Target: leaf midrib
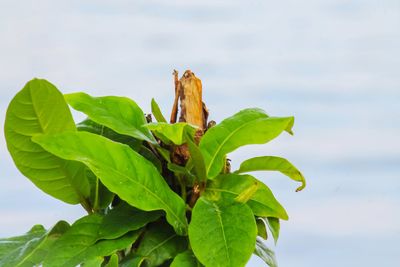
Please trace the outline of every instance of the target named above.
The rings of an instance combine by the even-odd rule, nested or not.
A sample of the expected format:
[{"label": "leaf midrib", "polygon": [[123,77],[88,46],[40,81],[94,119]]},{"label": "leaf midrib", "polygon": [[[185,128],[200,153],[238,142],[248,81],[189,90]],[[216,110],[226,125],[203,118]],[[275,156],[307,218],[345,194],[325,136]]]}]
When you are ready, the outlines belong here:
[{"label": "leaf midrib", "polygon": [[45,242],[47,241],[48,237],[46,234],[45,236],[41,237],[44,239],[42,240],[41,240],[37,246],[27,255],[23,258],[23,260],[19,262],[16,266],[19,267],[17,266],[22,266],[22,264],[26,262],[32,255],[34,255],[35,252],[39,250],[38,249],[42,247]]},{"label": "leaf midrib", "polygon": [[[81,200],[82,196],[80,191],[72,182],[70,178],[69,180],[69,174],[66,170],[65,167],[65,163],[64,166],[60,168],[61,171],[64,175],[64,179],[68,181],[70,188],[72,188],[79,200]],[[38,123],[41,130],[41,134],[45,134],[45,132],[44,128],[40,119],[40,117],[35,104],[34,98],[33,98],[31,86],[29,86],[29,98],[30,98],[33,111],[37,118]],[[35,135],[30,135],[28,136],[32,137]],[[43,152],[48,152],[43,149]],[[40,86],[42,86],[41,83]],[[33,141],[31,140],[30,140],[31,142]]]},{"label": "leaf midrib", "polygon": [[[161,202],[164,206],[164,207],[168,209],[175,218],[177,221],[181,222],[182,225],[185,225],[185,223],[181,221],[175,212],[171,209],[169,205],[160,198],[159,198],[157,194],[154,193],[148,188],[142,184],[135,180],[130,178],[131,177],[123,173],[118,170],[111,167],[110,169],[114,171],[115,173],[119,174],[123,177],[124,177],[130,181],[132,181],[136,184],[143,188],[148,192],[155,198]],[[89,163],[94,166],[96,165],[90,162]],[[102,166],[107,166],[105,165],[104,165]],[[114,193],[116,193],[115,191]]]},{"label": "leaf midrib", "polygon": [[228,266],[230,266],[230,260],[228,247],[226,238],[225,234],[224,227],[220,213],[221,212],[218,206],[214,203],[213,204],[213,205],[215,209],[218,221],[221,227],[222,234],[224,242],[224,247],[226,252],[226,256],[228,260],[229,264]]},{"label": "leaf midrib", "polygon": [[170,236],[157,245],[149,251],[147,252],[145,256],[148,256],[154,251],[166,243],[178,235],[174,234],[171,236]]}]

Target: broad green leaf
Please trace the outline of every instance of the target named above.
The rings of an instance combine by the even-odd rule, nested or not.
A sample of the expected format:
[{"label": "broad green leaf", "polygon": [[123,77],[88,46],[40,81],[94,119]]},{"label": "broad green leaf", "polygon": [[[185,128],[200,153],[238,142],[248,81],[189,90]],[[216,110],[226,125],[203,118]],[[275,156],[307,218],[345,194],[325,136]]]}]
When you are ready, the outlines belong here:
[{"label": "broad green leaf", "polygon": [[260,186],[260,182],[256,181],[244,190],[236,197],[235,196],[235,201],[242,203],[245,203],[249,201],[254,195],[258,190]]},{"label": "broad green leaf", "polygon": [[[60,243],[56,243],[52,250],[52,254],[49,254],[50,257],[46,258],[46,259],[43,265],[45,267],[49,266],[60,267],[65,267],[76,266],[90,259],[100,256],[108,256],[113,254],[120,250],[125,249],[129,247],[137,240],[141,233],[141,231],[136,231],[128,233],[124,236],[117,239],[111,240],[102,240],[88,247],[83,250],[78,254],[72,257],[67,256],[63,255],[64,245]],[[82,244],[77,244],[73,247],[81,245]],[[66,250],[70,250],[67,247]]]},{"label": "broad green leaf", "polygon": [[119,258],[117,254],[113,254],[113,256],[112,254],[108,262],[105,266],[106,267],[117,267],[119,266],[118,262],[119,264]]},{"label": "broad green leaf", "polygon": [[[120,134],[103,125],[101,125],[89,119],[85,119],[85,120],[77,124],[78,131],[84,131],[89,132],[100,135],[106,137],[111,140],[125,144],[129,145],[133,149],[136,151],[140,151],[143,146],[142,145],[143,142],[130,136]],[[110,204],[114,196],[99,180],[89,169],[89,172],[86,172],[86,176],[88,177],[91,184],[91,194],[90,199],[94,210],[104,209]]]},{"label": "broad green leaf", "polygon": [[108,139],[101,136],[82,132],[43,136],[34,137],[34,141],[38,143],[48,151],[56,155],[65,159],[80,161],[90,168],[108,189],[116,194],[123,200],[133,206],[145,211],[160,210],[164,210],[168,221],[180,235],[185,235],[187,230],[187,222],[185,212],[185,203],[177,194],[172,191],[152,163],[148,161],[127,146],[122,144],[113,142]]},{"label": "broad green leaf", "polygon": [[171,161],[170,155],[170,151],[160,146],[157,146],[155,147],[158,152],[166,162],[170,163]]},{"label": "broad green leaf", "polygon": [[39,265],[44,259],[51,249],[52,246],[59,237],[66,232],[69,227],[68,223],[64,221],[59,221],[52,229],[47,231],[41,226],[34,226],[27,234],[23,236],[5,239],[0,239],[0,266],[7,267],[29,267]]},{"label": "broad green leaf", "polygon": [[294,121],[294,117],[269,117],[262,109],[245,109],[226,119],[221,122],[207,131],[202,138],[199,145],[204,157],[207,169],[207,174],[209,179],[216,177],[221,171],[224,165],[224,158],[226,154],[231,152],[242,146],[252,144],[263,144],[268,142],[278,136],[282,131],[290,129]]},{"label": "broad green leaf", "polygon": [[254,216],[250,208],[245,204],[234,202],[212,202],[200,196],[193,209],[192,214],[192,219],[189,226],[189,240],[194,253],[201,263],[207,266],[217,267],[222,266],[233,267],[244,266],[250,258],[254,250],[257,230]]},{"label": "broad green leaf", "polygon": [[100,256],[96,256],[98,257],[95,257],[91,259],[87,260],[84,262],[83,262],[82,266],[87,267],[102,267],[102,265],[104,261],[104,257]]},{"label": "broad green leaf", "polygon": [[254,215],[262,217],[275,217],[287,220],[288,216],[285,210],[279,202],[275,198],[272,192],[264,183],[249,175],[227,174],[221,175],[208,183],[206,189],[205,196],[210,199],[219,199],[220,197],[234,199],[257,183],[258,187],[257,191],[252,194],[250,198],[246,203],[253,211]]},{"label": "broad green leaf", "polygon": [[157,224],[153,224],[145,233],[136,253],[136,254],[146,258],[146,262],[151,266],[157,266],[161,264],[167,260],[175,257],[179,253],[187,249],[187,241],[186,237],[178,236],[168,224],[159,223]]},{"label": "broad green leaf", "polygon": [[[58,240],[47,259],[45,263],[50,266],[74,266],[82,262],[101,256],[111,255],[116,248],[121,249],[138,237],[140,233],[140,229],[150,222],[157,220],[162,215],[161,212],[146,212],[132,208],[127,205],[122,203],[104,216],[97,214],[88,215],[80,219],[73,224],[68,232]],[[113,241],[116,243],[114,247]]]},{"label": "broad green leaf", "polygon": [[[52,251],[47,256],[44,261],[44,266],[54,266],[56,267],[65,266],[65,263],[70,259],[76,258],[81,253],[86,251],[90,247],[95,244],[98,239],[98,231],[102,221],[103,217],[97,214],[93,214],[84,217],[75,222],[71,227],[52,247]],[[84,261],[92,258],[82,259]],[[78,262],[77,264],[68,266],[74,266],[80,263]],[[104,256],[102,255],[95,255],[98,256]]]},{"label": "broad green leaf", "polygon": [[83,112],[92,120],[97,123],[105,126],[120,134],[131,136],[140,140],[144,140],[151,143],[156,144],[156,141],[148,129],[141,127],[147,123],[143,112],[137,104],[131,99],[124,97],[111,96],[99,97],[93,97],[85,93],[79,92],[81,93],[74,93],[65,95],[67,102],[76,110]]},{"label": "broad green leaf", "polygon": [[267,241],[268,235],[266,227],[266,223],[263,218],[260,217],[256,219],[257,229],[257,235],[261,237]]},{"label": "broad green leaf", "polygon": [[152,151],[148,148],[144,146],[141,146],[140,150],[137,152],[141,155],[146,159],[152,163],[157,169],[161,174],[162,171],[162,164],[159,158],[155,155],[153,151]]},{"label": "broad green leaf", "polygon": [[302,185],[295,190],[300,191],[306,186],[306,182],[304,177],[300,171],[287,160],[283,158],[274,156],[263,156],[261,157],[256,157],[246,160],[241,164],[239,169],[234,173],[242,173],[254,171],[278,171],[285,175],[294,180],[302,183]]},{"label": "broad green leaf", "polygon": [[200,267],[202,266],[194,255],[192,251],[187,250],[187,251],[184,252],[177,255],[172,262],[170,266],[171,267]]},{"label": "broad green leaf", "polygon": [[27,83],[23,89],[17,93],[10,103],[6,115],[4,130],[8,149],[18,169],[39,188],[46,193],[58,199],[70,204],[84,203],[86,198],[89,197],[90,191],[89,183],[84,178],[83,174],[84,166],[80,163],[63,160],[53,155],[31,141],[31,137],[41,134],[48,134],[59,133],[67,131],[72,132],[77,131],[69,109],[62,95],[55,86],[45,80],[39,79],[33,79]]},{"label": "broad green leaf", "polygon": [[181,145],[186,142],[186,136],[188,135],[193,137],[196,131],[195,126],[182,122],[171,124],[160,122],[156,123],[150,123],[143,126],[150,130],[164,143],[170,145],[170,144]]},{"label": "broad green leaf", "polygon": [[172,163],[168,163],[167,166],[168,169],[176,174],[180,174],[185,176],[191,180],[194,180],[195,178],[195,177],[189,170],[182,166]]},{"label": "broad green leaf", "polygon": [[156,220],[162,216],[162,211],[157,211],[147,212],[133,208],[128,205],[124,203],[122,203],[109,211],[103,219],[98,232],[98,238],[105,239],[112,239],[117,238],[128,232],[133,230],[137,230],[143,227],[147,224]]},{"label": "broad green leaf", "polygon": [[97,123],[90,119],[85,119],[85,120],[81,122],[76,125],[78,131],[84,131],[89,132],[100,135],[106,137],[111,140],[125,144],[129,145],[130,147],[136,151],[138,151],[142,145],[143,141],[132,137],[127,135],[120,134],[105,126]]},{"label": "broad green leaf", "polygon": [[275,245],[277,242],[279,237],[280,227],[280,222],[278,218],[270,217],[269,216],[265,222],[267,223],[268,227],[271,232],[274,239]]},{"label": "broad green leaf", "polygon": [[256,248],[254,252],[254,254],[261,258],[268,266],[272,267],[276,267],[278,266],[275,258],[275,253],[265,245],[261,239],[257,238],[256,244]]},{"label": "broad green leaf", "polygon": [[1,259],[6,255],[12,252],[12,251],[21,247],[33,239],[37,239],[41,237],[46,233],[46,229],[41,225],[35,225],[25,234],[20,236],[7,238],[1,238],[0,241],[0,259]]},{"label": "broad green leaf", "polygon": [[[114,214],[104,216],[97,214],[92,214],[84,217],[75,222],[67,232],[60,238],[56,241],[52,247],[51,253],[49,253],[44,262],[44,266],[74,266],[91,259],[100,256],[106,256],[110,255],[116,251],[124,248],[135,241],[140,234],[140,230],[136,230],[144,224],[137,225],[134,220],[131,216],[127,222],[127,218],[119,219],[121,229],[117,229],[118,225],[116,225],[111,229],[104,229],[111,224],[104,219],[110,216],[114,216]],[[110,232],[115,229],[118,232]]]},{"label": "broad green leaf", "polygon": [[158,122],[164,122],[166,123],[167,121],[164,116],[163,116],[159,106],[156,101],[152,97],[151,103],[151,107],[152,113]]},{"label": "broad green leaf", "polygon": [[187,142],[189,151],[194,165],[194,169],[198,180],[201,181],[206,181],[207,179],[206,168],[203,156],[199,148],[193,141],[188,138]]},{"label": "broad green leaf", "polygon": [[143,262],[144,264],[146,260],[147,259],[141,256],[133,255],[129,255],[120,262],[120,267],[139,267],[143,266]]}]

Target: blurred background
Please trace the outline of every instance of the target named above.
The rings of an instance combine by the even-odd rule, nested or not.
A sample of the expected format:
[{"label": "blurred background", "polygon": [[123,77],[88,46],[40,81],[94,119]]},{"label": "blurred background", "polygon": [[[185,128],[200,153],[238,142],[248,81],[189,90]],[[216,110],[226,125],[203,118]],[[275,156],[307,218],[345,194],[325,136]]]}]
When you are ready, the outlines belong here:
[{"label": "blurred background", "polygon": [[[280,174],[261,172],[255,175],[271,187],[276,196],[288,211],[291,220],[282,223],[280,239],[275,249],[280,267],[382,266],[387,267],[400,266],[400,103],[400,0],[255,1],[215,0],[191,1],[177,0],[115,1],[49,1],[0,0],[0,124],[3,125],[7,106],[14,95],[33,77],[47,78],[64,93],[82,91],[95,95],[124,95],[136,100],[145,112],[150,112],[150,100],[154,96],[168,117],[173,101],[173,68],[181,72],[190,68],[203,82],[203,98],[210,110],[211,118],[218,122],[245,107],[259,107],[276,116],[295,115],[294,137],[284,134],[264,146],[248,146],[231,154],[232,164],[235,169],[242,160],[258,155],[274,155],[286,157],[304,173],[308,182],[306,189],[298,194],[294,192],[298,185]],[[33,224],[42,223],[48,228],[62,218],[72,222],[84,213],[80,207],[67,205],[45,195],[17,171],[6,148],[3,131],[0,131],[0,237],[25,233]],[[253,257],[248,266],[263,266],[259,259]],[[80,114],[74,113],[78,121],[84,117]]]}]

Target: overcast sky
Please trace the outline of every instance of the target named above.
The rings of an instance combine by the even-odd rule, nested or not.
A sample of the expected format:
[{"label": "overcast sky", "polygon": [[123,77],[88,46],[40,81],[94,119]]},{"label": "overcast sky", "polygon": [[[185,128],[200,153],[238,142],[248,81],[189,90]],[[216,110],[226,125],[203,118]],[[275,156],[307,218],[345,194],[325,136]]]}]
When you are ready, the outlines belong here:
[{"label": "overcast sky", "polygon": [[[150,99],[155,96],[165,114],[169,114],[173,99],[172,71],[176,67],[181,73],[189,67],[203,82],[204,99],[214,120],[219,121],[245,107],[259,107],[276,116],[295,115],[294,137],[284,134],[269,144],[261,146],[250,146],[232,153],[233,166],[238,167],[240,161],[256,155],[276,155],[286,157],[303,171],[308,181],[308,186],[302,193],[294,193],[297,184],[278,174],[257,173],[258,177],[272,188],[276,196],[287,209],[291,220],[282,224],[281,237],[275,250],[281,267],[309,267],[400,266],[400,125],[400,0],[253,1],[211,0],[195,1],[119,1],[49,1],[0,0],[0,122],[3,126],[7,105],[19,89],[33,77],[47,78],[64,93],[82,91],[95,95],[125,95],[135,100],[146,112],[150,111]],[[17,171],[8,153],[2,130],[0,136],[0,237],[24,233],[36,222],[49,227],[62,218],[72,222],[85,213],[77,206],[70,206],[44,195]],[[249,266],[263,266],[259,260],[253,258]]]}]

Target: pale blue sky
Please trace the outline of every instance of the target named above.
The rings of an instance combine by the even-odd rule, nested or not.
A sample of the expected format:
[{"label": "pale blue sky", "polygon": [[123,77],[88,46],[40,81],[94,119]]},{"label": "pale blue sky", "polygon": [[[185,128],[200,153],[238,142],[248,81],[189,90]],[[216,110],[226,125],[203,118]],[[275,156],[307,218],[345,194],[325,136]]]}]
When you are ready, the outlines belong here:
[{"label": "pale blue sky", "polygon": [[[212,118],[219,121],[245,107],[261,107],[272,115],[295,115],[295,137],[285,135],[264,146],[251,146],[232,153],[233,165],[237,167],[240,161],[254,155],[277,155],[286,157],[302,170],[308,179],[308,186],[302,193],[295,193],[296,184],[277,174],[261,173],[256,174],[272,188],[276,196],[287,208],[291,220],[282,224],[281,238],[275,250],[281,267],[381,266],[394,267],[400,266],[400,137],[400,2],[396,0],[256,1],[209,0],[197,1],[104,1],[36,1],[0,0],[0,122],[3,126],[6,108],[12,97],[32,77],[46,78],[64,92],[85,91],[94,95],[127,95],[139,103],[145,111],[149,111],[151,97],[155,96],[165,113],[169,113],[173,98],[172,70],[192,69],[203,81],[204,99],[210,109]],[[5,146],[4,135],[0,132],[0,236],[8,236],[26,232],[34,223],[41,223],[48,227],[60,219],[74,220],[84,214],[78,206],[69,206],[44,195],[16,170]],[[248,266],[263,266],[254,258]]]}]

